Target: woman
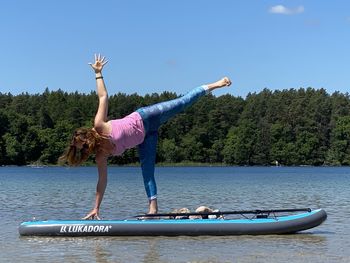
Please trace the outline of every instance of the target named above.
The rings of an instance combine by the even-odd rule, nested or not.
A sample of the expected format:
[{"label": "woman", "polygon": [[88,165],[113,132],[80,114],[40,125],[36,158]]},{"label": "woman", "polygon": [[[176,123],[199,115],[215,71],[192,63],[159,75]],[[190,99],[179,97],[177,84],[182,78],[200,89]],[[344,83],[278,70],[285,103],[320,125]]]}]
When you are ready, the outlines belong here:
[{"label": "woman", "polygon": [[172,100],[141,108],[122,119],[108,121],[107,115],[108,111],[108,96],[101,71],[108,61],[100,55],[95,55],[95,62],[90,64],[95,73],[99,103],[98,109],[94,121],[94,127],[89,129],[83,128],[77,129],[74,133],[69,146],[65,153],[60,158],[60,162],[66,162],[70,165],[79,165],[87,159],[90,154],[94,153],[99,175],[96,192],[95,207],[82,219],[100,219],[99,214],[99,210],[107,184],[107,157],[114,155],[120,155],[127,149],[138,146],[143,178],[145,187],[149,202],[149,213],[157,213],[158,209],[157,202],[157,191],[154,173],[156,154],[156,148],[158,136],[158,128],[170,118],[182,111],[191,105],[203,95],[217,88],[231,85],[231,81],[226,77],[214,83],[199,87],[191,91],[182,97]]}]

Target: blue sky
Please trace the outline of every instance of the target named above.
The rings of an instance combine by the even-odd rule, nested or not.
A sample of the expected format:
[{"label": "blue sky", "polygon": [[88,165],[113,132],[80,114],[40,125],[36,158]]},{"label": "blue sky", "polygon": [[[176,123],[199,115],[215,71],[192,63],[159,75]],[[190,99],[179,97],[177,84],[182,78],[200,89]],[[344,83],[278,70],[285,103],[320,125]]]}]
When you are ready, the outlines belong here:
[{"label": "blue sky", "polygon": [[244,97],[250,92],[258,92],[265,88],[274,90],[304,87],[324,88],[330,93],[336,91],[347,92],[350,87],[350,1],[293,0],[287,1],[184,0],[168,1],[154,0],[150,1],[140,0],[118,1],[62,0],[58,1],[38,0],[14,0],[2,2],[0,10],[0,45],[2,62],[0,66],[0,92],[16,94],[24,92],[41,93],[47,87],[51,90],[61,89],[68,92],[78,91],[87,93],[95,89],[94,74],[87,64],[93,60],[93,53],[100,52],[109,59],[104,74],[109,94],[120,92],[130,94],[135,92],[142,95],[154,92],[173,91],[179,94],[185,92],[193,87],[216,80],[226,75],[232,79],[234,86],[214,93],[220,95],[228,92],[236,96]]}]

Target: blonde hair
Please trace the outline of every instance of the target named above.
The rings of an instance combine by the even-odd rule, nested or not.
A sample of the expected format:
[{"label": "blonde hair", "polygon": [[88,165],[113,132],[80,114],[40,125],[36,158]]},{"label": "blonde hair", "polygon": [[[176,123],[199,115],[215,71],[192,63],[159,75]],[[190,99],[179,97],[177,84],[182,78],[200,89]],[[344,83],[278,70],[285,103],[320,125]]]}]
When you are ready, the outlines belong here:
[{"label": "blonde hair", "polygon": [[[89,158],[90,154],[95,153],[97,148],[105,138],[99,135],[94,129],[90,128],[79,128],[74,131],[70,144],[67,148],[63,155],[59,157],[58,162],[59,164],[63,164],[67,163],[71,166],[77,166],[81,164]],[[82,148],[78,149],[75,144],[77,142],[82,142]]]}]

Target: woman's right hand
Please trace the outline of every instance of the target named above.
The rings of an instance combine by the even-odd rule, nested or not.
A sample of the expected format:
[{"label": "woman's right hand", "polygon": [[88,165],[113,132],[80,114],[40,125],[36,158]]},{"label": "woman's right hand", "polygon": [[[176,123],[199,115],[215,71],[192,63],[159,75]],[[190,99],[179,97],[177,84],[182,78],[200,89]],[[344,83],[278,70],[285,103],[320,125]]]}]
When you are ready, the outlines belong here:
[{"label": "woman's right hand", "polygon": [[81,219],[85,220],[101,220],[100,216],[99,215],[99,209],[95,208],[91,210],[86,216]]},{"label": "woman's right hand", "polygon": [[95,63],[90,63],[88,64],[92,67],[96,74],[99,73],[101,73],[104,66],[104,65],[108,63],[107,59],[106,61],[105,58],[106,57],[101,57],[101,54],[95,54]]}]

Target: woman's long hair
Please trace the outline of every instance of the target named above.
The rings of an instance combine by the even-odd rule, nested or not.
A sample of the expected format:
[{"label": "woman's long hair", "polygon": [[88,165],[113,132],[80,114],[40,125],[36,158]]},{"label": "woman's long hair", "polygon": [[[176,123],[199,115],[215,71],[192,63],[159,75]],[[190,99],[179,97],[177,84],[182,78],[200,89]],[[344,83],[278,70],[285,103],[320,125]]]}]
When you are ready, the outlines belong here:
[{"label": "woman's long hair", "polygon": [[[95,153],[97,148],[105,138],[99,135],[94,129],[90,128],[77,128],[73,134],[70,144],[67,148],[63,155],[59,157],[58,162],[60,164],[68,163],[68,165],[73,166],[77,166],[87,160],[91,153]],[[82,143],[82,149],[77,149],[76,144],[78,142]]]}]

